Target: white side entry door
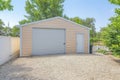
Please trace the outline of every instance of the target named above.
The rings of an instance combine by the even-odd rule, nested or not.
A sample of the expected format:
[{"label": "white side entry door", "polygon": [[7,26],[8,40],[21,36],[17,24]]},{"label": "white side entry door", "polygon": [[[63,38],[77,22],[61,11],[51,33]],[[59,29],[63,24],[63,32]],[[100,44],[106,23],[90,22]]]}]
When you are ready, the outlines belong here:
[{"label": "white side entry door", "polygon": [[84,34],[77,34],[77,53],[84,53]]}]

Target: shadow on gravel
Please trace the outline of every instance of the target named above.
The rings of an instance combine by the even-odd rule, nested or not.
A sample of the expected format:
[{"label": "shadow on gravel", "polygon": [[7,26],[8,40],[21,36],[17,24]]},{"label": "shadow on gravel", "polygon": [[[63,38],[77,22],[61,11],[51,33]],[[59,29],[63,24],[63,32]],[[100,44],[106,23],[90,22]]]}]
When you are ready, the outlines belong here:
[{"label": "shadow on gravel", "polygon": [[119,59],[114,59],[114,61],[118,63],[120,66],[120,59],[118,60]]},{"label": "shadow on gravel", "polygon": [[[48,55],[50,54],[44,55],[39,55],[27,57],[28,58],[37,58],[37,57],[39,58],[42,57],[40,58],[44,57],[42,58],[49,57],[55,57],[68,56],[68,57],[71,56],[104,56],[100,54],[94,54],[82,53],[76,53],[74,54],[52,54]],[[22,58],[24,58],[23,56]],[[26,58],[26,57],[25,56],[25,58]]]},{"label": "shadow on gravel", "polygon": [[25,74],[28,73],[33,70],[31,67],[29,67],[23,66],[26,64],[17,65],[19,64],[16,65],[12,63],[15,61],[11,61],[5,64],[0,67],[0,80],[19,80],[17,79],[22,80],[24,80],[28,75],[29,74]]}]

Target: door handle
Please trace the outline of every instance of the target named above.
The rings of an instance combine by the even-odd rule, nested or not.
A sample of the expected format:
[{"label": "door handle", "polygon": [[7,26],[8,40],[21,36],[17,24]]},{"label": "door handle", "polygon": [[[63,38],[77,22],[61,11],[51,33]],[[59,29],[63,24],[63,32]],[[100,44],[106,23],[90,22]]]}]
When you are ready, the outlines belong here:
[{"label": "door handle", "polygon": [[65,42],[64,45],[66,44]]}]

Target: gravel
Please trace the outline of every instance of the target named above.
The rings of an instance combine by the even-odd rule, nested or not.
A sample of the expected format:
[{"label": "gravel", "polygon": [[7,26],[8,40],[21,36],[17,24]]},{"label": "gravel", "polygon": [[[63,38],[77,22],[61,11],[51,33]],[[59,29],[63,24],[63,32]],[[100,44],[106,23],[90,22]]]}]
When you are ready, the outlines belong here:
[{"label": "gravel", "polygon": [[30,57],[18,58],[15,60],[9,62],[1,66],[0,67],[0,80],[120,80],[120,64],[114,61],[110,58],[106,56],[102,55],[55,55],[53,56],[46,56]]}]

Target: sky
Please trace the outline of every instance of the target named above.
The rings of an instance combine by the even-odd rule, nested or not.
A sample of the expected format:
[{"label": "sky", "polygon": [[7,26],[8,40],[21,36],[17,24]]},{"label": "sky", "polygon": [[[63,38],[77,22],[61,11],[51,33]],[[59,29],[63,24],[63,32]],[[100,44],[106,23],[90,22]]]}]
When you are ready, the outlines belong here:
[{"label": "sky", "polygon": [[[84,19],[88,17],[91,18],[95,18],[96,22],[95,23],[96,31],[99,31],[101,27],[103,27],[107,26],[107,25],[109,22],[109,18],[115,15],[114,10],[114,9],[118,7],[118,6],[112,4],[107,1],[109,0],[65,0],[64,5],[64,14],[65,14],[69,17],[76,17],[76,16],[81,18]],[[12,26],[20,24],[18,23],[19,21],[24,19],[25,17],[23,16],[27,14],[24,8],[25,6],[25,0],[12,0],[11,4],[14,6],[13,11],[9,11],[5,10],[6,11],[0,11],[0,20],[1,18],[3,22],[4,22],[7,26],[9,22],[10,27],[14,27]]]}]

